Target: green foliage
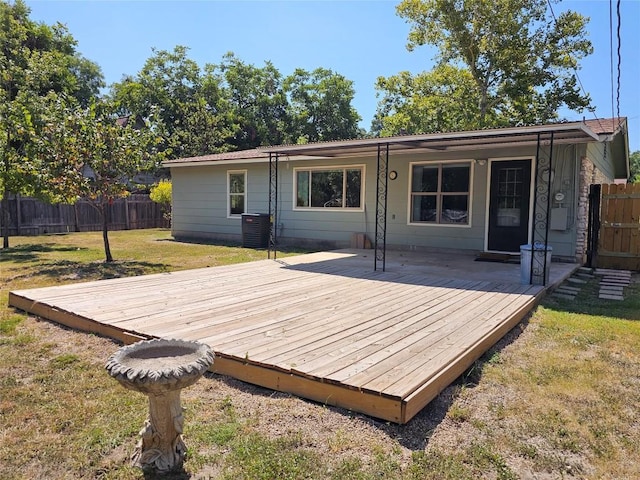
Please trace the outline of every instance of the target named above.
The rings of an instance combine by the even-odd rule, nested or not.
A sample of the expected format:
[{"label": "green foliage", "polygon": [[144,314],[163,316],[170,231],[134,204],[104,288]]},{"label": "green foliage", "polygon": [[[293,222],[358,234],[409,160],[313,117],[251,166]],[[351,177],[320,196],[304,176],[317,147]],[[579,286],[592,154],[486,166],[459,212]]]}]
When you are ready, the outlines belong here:
[{"label": "green foliage", "polygon": [[158,184],[151,188],[150,192],[150,196],[151,200],[157,203],[165,205],[170,205],[172,198],[172,184],[170,180],[161,180]]},{"label": "green foliage", "polygon": [[151,200],[160,204],[163,212],[163,216],[166,222],[170,225],[171,221],[172,188],[172,184],[170,180],[162,180],[150,189],[150,196]]},{"label": "green foliage", "polygon": [[630,170],[629,183],[640,183],[640,151],[636,151],[631,153],[629,157],[630,165]]},{"label": "green foliage", "polygon": [[[417,81],[423,81],[431,76],[437,77],[444,65],[458,67],[462,71],[455,76],[451,70],[446,76],[444,84],[450,95],[463,100],[460,114],[435,119],[439,127],[425,128],[433,119],[421,119],[422,128],[410,126],[412,130],[421,129],[428,131],[470,128],[459,120],[465,115],[475,128],[509,125],[542,123],[558,119],[558,109],[563,106],[579,112],[590,107],[590,96],[581,94],[574,71],[579,68],[579,61],[593,51],[586,30],[587,18],[571,11],[566,11],[557,16],[556,22],[547,10],[547,0],[497,0],[493,1],[473,0],[462,2],[455,0],[404,0],[397,6],[397,13],[411,25],[407,47],[410,51],[424,44],[435,45],[439,51],[437,59],[439,64],[434,71],[418,76]],[[397,113],[387,98],[396,95],[396,78],[378,80],[378,88],[386,92],[375,128],[382,131],[388,128],[381,120],[388,115],[397,115],[401,118],[388,123],[397,128],[394,123],[411,123],[402,107]],[[446,93],[436,89],[423,91],[411,85],[407,93],[410,102],[401,101],[400,105],[406,109],[405,103],[417,103],[413,96],[424,95],[426,111],[444,112],[447,105]],[[413,84],[411,75],[401,75],[400,84]],[[472,89],[470,80],[476,85]]]},{"label": "green foliage", "polygon": [[429,72],[425,72],[415,75],[405,71],[390,77],[378,77],[376,88],[383,96],[379,103],[373,126],[374,133],[383,136],[389,136],[401,133],[413,134],[472,129],[479,124],[480,119],[477,107],[480,97],[477,86],[468,70],[449,65],[440,65]]},{"label": "green foliage", "polygon": [[[34,155],[34,145],[41,135],[47,113],[55,103],[76,104],[88,104],[98,93],[99,88],[103,85],[103,79],[98,66],[80,56],[75,50],[76,42],[61,24],[50,26],[29,20],[30,10],[22,0],[12,3],[0,1],[0,104],[0,194],[4,203],[10,194],[21,194],[44,197],[49,195],[49,187],[43,166]],[[2,208],[5,215],[3,224],[8,227],[8,208]],[[8,229],[4,229],[4,248],[8,247]]]},{"label": "green foliage", "polygon": [[155,51],[138,74],[113,85],[111,95],[121,114],[137,114],[146,119],[153,115],[152,129],[164,138],[161,147],[167,158],[189,157],[275,144],[351,138],[363,135],[357,126],[360,117],[351,105],[354,95],[353,82],[330,70],[319,68],[310,73],[300,68],[285,79],[273,64],[267,61],[263,66],[248,65],[232,53],[226,53],[219,64],[206,64],[203,69],[187,56],[187,47],[176,46],[173,51]]},{"label": "green foliage", "polygon": [[69,108],[59,102],[51,111],[49,120],[44,128],[38,144],[37,152],[46,168],[51,196],[54,200],[72,203],[81,198],[88,200],[98,211],[102,218],[106,262],[113,261],[109,246],[107,232],[108,227],[107,208],[115,199],[125,197],[129,194],[130,182],[134,175],[149,168],[156,161],[155,136],[148,128],[136,128],[134,122],[118,123],[114,114],[114,107],[106,102],[98,102],[87,108]]},{"label": "green foliage", "polygon": [[214,72],[219,72],[223,81],[224,94],[229,106],[229,114],[233,121],[238,127],[229,141],[235,148],[240,150],[263,145],[270,145],[282,143],[287,139],[287,99],[283,87],[281,74],[271,62],[265,62],[265,66],[260,68],[243,62],[232,53],[227,53],[220,64],[212,67]]},{"label": "green foliage", "polygon": [[303,143],[354,138],[358,136],[358,123],[361,118],[351,104],[355,93],[352,81],[328,69],[319,68],[311,72],[301,69],[296,69],[293,74],[285,79],[284,86],[290,100],[289,105],[289,114],[292,124],[292,142]]},{"label": "green foliage", "polygon": [[138,115],[151,121],[151,127],[162,136],[163,141],[160,147],[170,157],[187,157],[219,152],[227,150],[226,139],[233,134],[234,128],[227,115],[228,107],[221,91],[221,79],[210,70],[202,71],[196,62],[188,58],[188,47],[176,46],[173,51],[155,50],[137,75],[128,77],[111,87],[111,96],[121,115]]}]

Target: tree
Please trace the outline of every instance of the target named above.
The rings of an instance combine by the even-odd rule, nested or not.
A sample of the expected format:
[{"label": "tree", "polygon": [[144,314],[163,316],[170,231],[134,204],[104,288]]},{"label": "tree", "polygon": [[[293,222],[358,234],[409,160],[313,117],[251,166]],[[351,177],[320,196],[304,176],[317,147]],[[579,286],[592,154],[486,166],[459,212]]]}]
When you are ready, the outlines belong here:
[{"label": "tree", "polygon": [[354,138],[359,135],[358,124],[361,118],[351,104],[355,94],[352,81],[348,80],[343,76],[327,69],[317,68],[311,72],[301,69],[296,69],[293,74],[287,77],[284,82],[284,87],[289,99],[289,117],[292,125],[291,140],[296,143],[336,140]]},{"label": "tree", "polygon": [[43,173],[43,166],[34,159],[33,149],[41,132],[44,114],[53,103],[63,101],[71,103],[87,103],[96,96],[103,82],[99,67],[78,55],[75,49],[76,42],[62,25],[49,26],[31,21],[29,17],[30,9],[20,0],[14,3],[0,2],[0,95],[0,192],[2,200],[3,247],[9,248],[9,224],[8,199],[11,194],[23,194],[47,198],[49,191],[49,186]]},{"label": "tree", "polygon": [[379,77],[375,87],[382,95],[372,127],[373,133],[378,136],[392,136],[400,133],[413,134],[472,129],[480,123],[477,107],[479,92],[473,79],[468,70],[449,65],[439,65],[434,70],[414,75],[406,71],[387,78]]},{"label": "tree", "polygon": [[330,70],[320,68],[310,72],[299,69],[285,79],[274,65],[268,61],[261,67],[245,63],[231,52],[224,55],[219,64],[206,64],[203,69],[187,56],[188,48],[177,45],[172,51],[155,50],[137,75],[127,77],[112,86],[110,95],[122,115],[137,114],[146,119],[155,110],[158,123],[151,128],[163,136],[167,158],[187,157],[289,142],[342,139],[363,136],[356,124],[361,119],[351,105],[354,95],[353,82]]},{"label": "tree", "polygon": [[134,122],[127,122],[123,125],[116,123],[115,107],[105,102],[94,103],[88,108],[76,107],[71,109],[60,102],[51,112],[49,119],[44,128],[37,150],[43,164],[47,165],[48,182],[55,201],[72,203],[81,198],[86,199],[99,213],[101,218],[106,262],[113,261],[108,238],[109,207],[115,199],[129,196],[130,179],[138,173],[148,168],[154,161],[154,135],[147,128],[137,129]]},{"label": "tree", "polygon": [[572,11],[562,12],[554,22],[547,10],[547,0],[436,0],[404,0],[397,6],[397,13],[411,25],[407,47],[410,51],[424,44],[436,45],[439,50],[438,61],[440,65],[451,64],[467,69],[477,88],[476,106],[477,128],[506,124],[534,124],[558,119],[557,111],[563,105],[579,112],[590,107],[590,97],[580,93],[575,73],[581,59],[593,52],[592,46],[587,37],[586,26],[588,19]]},{"label": "tree", "polygon": [[163,214],[164,219],[170,224],[171,220],[172,189],[172,184],[171,180],[162,180],[150,189],[150,199],[154,202],[160,204]]},{"label": "tree", "polygon": [[225,97],[230,108],[230,115],[237,127],[234,136],[230,141],[236,149],[241,150],[256,147],[262,145],[271,145],[283,143],[288,137],[287,99],[283,87],[282,76],[272,63],[267,61],[262,68],[243,62],[231,52],[226,54],[220,64],[210,67],[222,75]]},{"label": "tree", "polygon": [[158,122],[153,127],[164,139],[162,147],[168,158],[176,158],[203,155],[229,150],[228,140],[233,136],[236,127],[231,121],[228,113],[229,109],[221,87],[222,80],[211,67],[202,72],[197,63],[187,57],[188,47],[176,46],[173,51],[155,50],[137,75],[124,78],[121,82],[113,85],[110,94],[122,115],[134,114],[139,115],[148,120],[153,116]]},{"label": "tree", "polygon": [[640,151],[636,151],[631,153],[629,158],[630,160],[630,172],[629,183],[640,183]]}]

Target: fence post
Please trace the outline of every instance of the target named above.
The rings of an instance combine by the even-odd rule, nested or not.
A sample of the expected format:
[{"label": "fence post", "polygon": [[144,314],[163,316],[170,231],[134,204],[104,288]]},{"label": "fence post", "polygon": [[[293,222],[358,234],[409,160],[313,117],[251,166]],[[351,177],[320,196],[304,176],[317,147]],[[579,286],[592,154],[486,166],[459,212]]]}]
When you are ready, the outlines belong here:
[{"label": "fence post", "polygon": [[128,197],[124,197],[125,217],[125,229],[128,230],[130,229],[129,208]]},{"label": "fence post", "polygon": [[16,221],[17,235],[20,236],[21,234],[21,195],[17,193],[16,198],[16,212],[17,210]]}]

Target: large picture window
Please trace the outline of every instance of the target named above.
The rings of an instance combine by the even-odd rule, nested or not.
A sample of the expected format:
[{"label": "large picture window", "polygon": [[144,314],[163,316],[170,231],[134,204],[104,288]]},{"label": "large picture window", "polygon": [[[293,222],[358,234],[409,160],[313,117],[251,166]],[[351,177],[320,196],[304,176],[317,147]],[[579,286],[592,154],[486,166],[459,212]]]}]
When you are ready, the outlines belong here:
[{"label": "large picture window", "polygon": [[410,223],[444,224],[469,225],[470,163],[456,163],[446,164],[412,164]]},{"label": "large picture window", "polygon": [[246,212],[246,181],[247,175],[246,171],[228,171],[227,177],[228,181],[228,216],[240,216],[241,214]]},{"label": "large picture window", "polygon": [[295,171],[295,208],[323,208],[346,209],[361,209],[363,188],[363,167],[341,167],[328,169],[299,169]]}]

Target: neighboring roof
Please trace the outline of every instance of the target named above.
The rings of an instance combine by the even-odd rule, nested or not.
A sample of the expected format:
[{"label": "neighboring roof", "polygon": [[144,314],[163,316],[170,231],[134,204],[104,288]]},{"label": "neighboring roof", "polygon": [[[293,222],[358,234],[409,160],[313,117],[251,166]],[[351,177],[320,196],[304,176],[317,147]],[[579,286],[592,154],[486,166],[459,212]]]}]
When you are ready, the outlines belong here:
[{"label": "neighboring roof", "polygon": [[[621,148],[628,143],[626,139],[626,117],[608,119],[599,119],[531,126],[496,128],[480,130],[424,134],[334,141],[292,145],[282,145],[259,147],[255,149],[165,161],[162,165],[169,167],[243,162],[247,163],[267,161],[271,154],[294,156],[298,159],[307,158],[325,158],[370,155],[376,155],[380,146],[394,153],[424,150],[429,151],[450,151],[479,150],[505,146],[528,146],[537,144],[539,135],[541,140],[548,141],[552,132],[555,144],[585,143],[611,140],[613,135],[624,138],[618,140],[618,154],[623,154]],[[623,176],[622,171],[626,169],[628,153],[615,166],[616,174]]]},{"label": "neighboring roof", "polygon": [[140,129],[144,127],[145,123],[141,116],[137,115],[133,116],[131,115],[120,117],[116,119],[116,124],[122,127],[126,127],[133,119],[133,129]]}]

